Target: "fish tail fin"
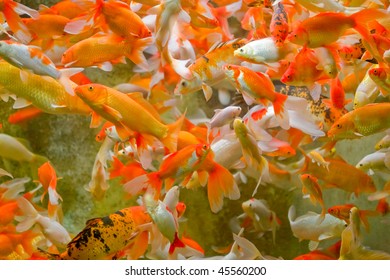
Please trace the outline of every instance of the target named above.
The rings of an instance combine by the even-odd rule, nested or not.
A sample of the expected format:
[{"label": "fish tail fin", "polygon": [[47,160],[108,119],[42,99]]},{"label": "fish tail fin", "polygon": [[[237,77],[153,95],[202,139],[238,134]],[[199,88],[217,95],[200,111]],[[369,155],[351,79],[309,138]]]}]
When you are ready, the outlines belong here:
[{"label": "fish tail fin", "polygon": [[47,252],[39,248],[37,248],[40,253],[46,257],[51,260],[61,260],[61,258],[60,254],[55,254]]},{"label": "fish tail fin", "polygon": [[273,100],[273,104],[275,115],[278,121],[280,126],[284,129],[289,129],[290,125],[289,124],[288,114],[286,109],[285,108],[285,103],[287,99],[288,96],[280,93],[275,92],[276,96],[276,97],[274,101]]},{"label": "fish tail fin", "polygon": [[383,198],[379,200],[376,208],[376,211],[382,215],[384,215],[388,213],[389,211],[389,205],[386,198]]},{"label": "fish tail fin", "polygon": [[37,221],[39,217],[39,215],[37,211],[34,207],[27,199],[23,197],[19,197],[17,200],[17,203],[19,207],[24,214],[25,215],[25,219],[19,223],[16,227],[17,232],[22,232],[26,231],[32,227]]},{"label": "fish tail fin", "polygon": [[173,254],[175,249],[178,248],[184,248],[186,246],[184,242],[179,238],[177,233],[176,231],[174,238],[174,239],[169,248],[169,253],[170,255]]},{"label": "fish tail fin", "polygon": [[12,31],[13,32],[15,37],[23,43],[25,44],[29,43],[32,39],[32,37],[28,29],[19,16],[15,10],[17,5],[16,6],[16,2],[10,1],[6,1],[4,4],[3,10],[2,11],[9,27]]},{"label": "fish tail fin", "polygon": [[168,129],[168,131],[167,136],[162,139],[161,140],[161,141],[167,149],[171,152],[175,152],[177,149],[178,135],[182,127],[185,116],[185,114],[182,115],[182,116],[177,119],[174,123],[170,124],[167,125]]},{"label": "fish tail fin", "polygon": [[366,48],[377,61],[379,62],[383,60],[379,53],[374,40],[370,33],[366,24],[371,21],[387,16],[387,13],[378,9],[364,9],[350,16],[350,17],[354,22],[354,29],[360,33],[363,38],[362,42]]},{"label": "fish tail fin", "polygon": [[186,66],[189,61],[189,59],[183,60],[173,58],[168,49],[169,48],[164,48],[162,52],[162,56],[164,63],[166,63],[170,65],[176,73],[185,79],[189,80],[193,78],[193,74],[192,73]]},{"label": "fish tail fin", "polygon": [[74,82],[71,81],[70,77],[74,75],[83,71],[83,68],[66,68],[58,70],[60,71],[60,76],[58,81],[64,86],[66,92],[73,96],[75,95],[74,92],[73,88]]},{"label": "fish tail fin", "polygon": [[372,217],[381,215],[381,213],[375,210],[374,211],[370,210],[360,210],[359,213],[360,219],[365,229],[368,231],[370,230],[370,226],[368,221],[368,217]]},{"label": "fish tail fin", "polygon": [[124,190],[130,194],[131,196],[135,196],[143,190],[145,190],[152,186],[151,185],[149,178],[150,177],[155,176],[152,174],[157,172],[151,172],[153,173],[144,174],[133,179],[127,182],[123,185]]},{"label": "fish tail fin", "polygon": [[326,209],[324,204],[322,200],[321,203],[320,202],[322,209],[320,216],[319,216],[317,221],[317,225],[321,224],[324,220],[327,213],[327,209]]},{"label": "fish tail fin", "polygon": [[149,66],[143,52],[153,41],[153,37],[147,37],[145,38],[128,41],[125,40],[126,47],[125,48],[125,56],[129,59],[135,64],[143,69],[148,71],[150,67]]},{"label": "fish tail fin", "polygon": [[223,196],[233,200],[239,199],[240,195],[240,192],[232,174],[224,167],[214,162],[214,165],[211,171],[209,171],[208,184],[208,198],[211,210],[215,213],[221,210],[223,203]]},{"label": "fish tail fin", "polygon": [[16,112],[11,114],[8,118],[8,122],[12,124],[18,124],[31,119],[43,113],[40,109],[33,106],[28,106],[30,107],[20,109]]}]

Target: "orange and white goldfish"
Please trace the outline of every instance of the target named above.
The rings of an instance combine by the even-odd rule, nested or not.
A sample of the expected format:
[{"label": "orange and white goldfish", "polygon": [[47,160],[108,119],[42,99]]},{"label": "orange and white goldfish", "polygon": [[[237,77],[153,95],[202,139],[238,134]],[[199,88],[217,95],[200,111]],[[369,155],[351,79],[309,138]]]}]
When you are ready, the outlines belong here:
[{"label": "orange and white goldfish", "polygon": [[[380,92],[378,87],[377,85],[371,78],[367,71],[364,77],[359,84],[355,92],[354,101],[353,105],[354,109],[361,107],[370,103],[374,103]],[[373,65],[370,69],[371,70],[377,67],[377,65]]]},{"label": "orange and white goldfish", "polygon": [[288,213],[288,217],[293,235],[300,240],[310,240],[309,244],[309,248],[311,251],[315,250],[318,246],[320,241],[328,239],[335,238],[339,237],[346,226],[345,222],[332,216],[333,215],[326,214],[324,219],[321,224],[317,224],[320,214],[312,212],[308,212],[307,214],[297,217],[296,218],[296,213],[295,206],[292,205],[289,209]]},{"label": "orange and white goldfish", "polygon": [[245,67],[230,64],[226,64],[223,68],[228,79],[234,84],[236,88],[243,96],[248,105],[254,102],[266,105],[271,102],[273,106],[275,114],[282,128],[286,129],[289,128],[288,117],[287,111],[285,109],[285,101],[287,100],[287,96],[275,91],[275,88],[271,80],[267,75],[257,72]]},{"label": "orange and white goldfish", "polygon": [[186,94],[195,92],[203,88],[203,90],[206,100],[210,99],[212,95],[212,90],[211,86],[221,81],[225,78],[223,67],[224,65],[229,63],[234,64],[240,63],[240,59],[234,56],[234,51],[239,48],[245,45],[247,41],[246,39],[235,39],[227,42],[221,42],[211,47],[207,53],[196,59],[196,61],[188,67],[193,76],[192,79],[182,79],[175,89],[175,94]]},{"label": "orange and white goldfish", "polygon": [[67,242],[66,251],[60,254],[55,254],[43,253],[53,259],[72,260],[91,260],[115,258],[117,253],[133,242],[138,235],[145,231],[142,227],[152,221],[144,206],[134,206],[119,210],[114,213],[104,217],[91,219],[87,221],[84,229],[80,232],[71,240]]},{"label": "orange and white goldfish", "polygon": [[[182,118],[174,123],[169,125],[164,124],[158,120],[146,109],[127,95],[116,90],[100,84],[87,84],[75,88],[75,93],[90,106],[93,111],[91,124],[99,123],[99,115],[114,124],[121,139],[126,139],[133,134],[132,131],[148,134],[154,136],[160,140],[170,151],[174,151],[177,143],[177,133],[181,126]],[[131,113],[127,108],[132,108]]]},{"label": "orange and white goldfish", "polygon": [[274,40],[277,47],[281,47],[283,44],[288,34],[289,30],[289,19],[282,2],[277,2],[279,3],[273,4],[273,9],[274,9],[270,25],[270,31],[272,39]]},{"label": "orange and white goldfish", "polygon": [[326,209],[324,203],[321,188],[318,182],[317,178],[309,174],[302,174],[300,177],[301,180],[303,185],[302,189],[302,193],[305,195],[308,194],[312,203],[315,204],[318,202],[322,208],[322,211],[320,216],[319,217],[318,224],[320,224],[325,218],[326,213]]},{"label": "orange and white goldfish", "polygon": [[[329,208],[328,209],[328,213],[340,219],[345,221],[347,224],[351,224],[350,217],[351,208],[356,207],[354,204],[345,204],[343,205],[336,205]],[[368,231],[370,229],[369,224],[367,219],[369,216],[374,217],[372,216],[377,216],[381,214],[380,212],[372,210],[362,210],[358,209],[359,217],[364,226]]]},{"label": "orange and white goldfish", "polygon": [[60,219],[59,215],[59,211],[61,211],[59,199],[62,201],[62,197],[58,193],[56,189],[57,185],[57,180],[58,180],[55,169],[50,163],[51,162],[46,162],[38,168],[38,173],[39,183],[43,186],[44,192],[41,197],[41,203],[45,195],[48,194],[48,217],[58,220]]},{"label": "orange and white goldfish", "polygon": [[380,132],[389,128],[390,126],[390,120],[389,116],[390,108],[390,103],[375,103],[371,104],[368,104],[362,107],[357,108],[354,110],[349,112],[338,119],[332,126],[328,132],[328,137],[335,139],[351,139],[358,138]]}]

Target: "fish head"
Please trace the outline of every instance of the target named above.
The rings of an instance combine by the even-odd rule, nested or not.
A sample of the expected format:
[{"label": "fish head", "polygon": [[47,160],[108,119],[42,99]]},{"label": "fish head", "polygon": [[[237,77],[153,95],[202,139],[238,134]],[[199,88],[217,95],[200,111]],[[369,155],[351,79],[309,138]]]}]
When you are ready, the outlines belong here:
[{"label": "fish head", "polygon": [[286,84],[289,84],[293,82],[294,80],[294,78],[295,68],[291,66],[293,66],[293,62],[287,69],[284,73],[280,79],[280,81]]},{"label": "fish head", "polygon": [[226,64],[223,66],[223,70],[226,76],[232,81],[237,81],[238,77],[239,77],[240,71],[239,66],[231,64]]},{"label": "fish head", "polygon": [[300,27],[299,21],[294,29],[287,35],[286,40],[292,43],[300,45],[304,45],[308,43],[309,41],[309,37],[307,32],[305,28],[301,26]]},{"label": "fish head", "polygon": [[68,65],[68,66],[73,62],[76,60],[76,59],[72,50],[73,49],[68,49],[68,50],[64,52],[61,58],[61,63],[64,65]]},{"label": "fish head", "polygon": [[387,78],[387,74],[384,68],[373,68],[368,71],[368,73],[371,79],[376,80],[374,79],[385,80]]},{"label": "fish head", "polygon": [[340,118],[332,125],[328,132],[328,137],[335,139],[351,139],[360,137],[356,134],[355,130],[355,126],[354,123],[347,118]]},{"label": "fish head", "polygon": [[107,90],[103,85],[95,84],[87,84],[85,85],[81,85],[77,86],[74,90],[77,96],[79,96],[83,101],[89,105],[96,106],[100,106],[104,105],[107,99],[107,94],[108,96]]},{"label": "fish head", "polygon": [[245,121],[240,118],[236,118],[233,122],[233,128],[237,137],[241,136],[245,136],[248,132],[248,130],[244,122]]},{"label": "fish head", "polygon": [[202,82],[200,78],[199,79],[197,75],[194,75],[193,79],[188,80],[183,78],[180,81],[176,86],[174,93],[176,95],[180,95],[192,93],[202,89]]}]

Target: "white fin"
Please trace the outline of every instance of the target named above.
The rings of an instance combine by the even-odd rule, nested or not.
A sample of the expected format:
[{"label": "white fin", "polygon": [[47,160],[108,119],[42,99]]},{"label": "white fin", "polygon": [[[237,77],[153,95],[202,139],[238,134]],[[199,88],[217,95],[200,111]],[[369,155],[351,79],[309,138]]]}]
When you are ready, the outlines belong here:
[{"label": "white fin", "polygon": [[139,176],[129,181],[123,185],[124,190],[133,196],[137,195],[138,193],[142,191],[142,189],[146,188],[150,186],[149,181],[148,183],[149,179],[146,174]]},{"label": "white fin", "polygon": [[0,169],[0,177],[5,176],[7,176],[13,178],[12,174],[11,174],[5,170],[1,168]]},{"label": "white fin", "polygon": [[319,242],[317,241],[310,241],[308,245],[309,250],[312,251],[316,250],[318,248]]},{"label": "white fin", "polygon": [[71,21],[68,23],[66,25],[64,29],[65,32],[71,34],[78,34],[82,32],[84,28],[87,24],[87,21],[84,19],[79,19],[81,20]]},{"label": "white fin", "polygon": [[212,96],[213,91],[211,87],[203,83],[202,86],[202,88],[206,101],[209,101]]},{"label": "white fin", "polygon": [[33,103],[23,98],[18,97],[13,106],[13,109],[19,109],[27,107],[31,105]]},{"label": "white fin", "polygon": [[315,84],[311,87],[310,88],[310,92],[311,96],[315,102],[319,100],[322,90],[322,89],[321,85],[320,85],[316,83],[317,84]]},{"label": "white fin", "polygon": [[25,215],[25,219],[19,223],[16,227],[16,231],[18,232],[22,232],[26,231],[32,227],[36,222],[39,216],[38,212],[36,210],[33,206],[27,199],[22,196],[18,198],[17,202],[19,207]]},{"label": "white fin", "polygon": [[68,93],[73,96],[75,95],[74,93],[73,86],[77,85],[76,84],[70,80],[70,77],[84,70],[83,68],[66,68],[58,70],[60,71],[60,73],[59,82],[63,85],[67,93]]},{"label": "white fin", "polygon": [[102,63],[97,67],[106,72],[108,72],[112,71],[113,67],[113,65],[109,62],[107,61]]},{"label": "white fin", "polygon": [[219,89],[218,92],[218,98],[220,103],[225,106],[229,105],[231,98],[229,91],[225,89]]}]

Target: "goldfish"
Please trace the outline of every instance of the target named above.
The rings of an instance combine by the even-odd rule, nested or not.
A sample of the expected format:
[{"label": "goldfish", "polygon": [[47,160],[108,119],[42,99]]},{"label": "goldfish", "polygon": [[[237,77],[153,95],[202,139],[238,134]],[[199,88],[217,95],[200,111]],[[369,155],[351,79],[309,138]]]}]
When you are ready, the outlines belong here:
[{"label": "goldfish", "polygon": [[192,78],[188,79],[182,79],[176,87],[174,92],[177,94],[187,94],[195,92],[202,89],[207,101],[212,97],[212,90],[211,86],[221,81],[225,78],[223,67],[224,65],[229,63],[234,64],[240,63],[240,60],[234,56],[234,51],[239,48],[245,45],[247,41],[246,39],[235,39],[230,41],[218,43],[211,47],[207,53],[200,57],[188,67],[189,70],[192,74]]},{"label": "goldfish", "polygon": [[23,122],[25,122],[42,114],[43,112],[39,109],[32,106],[31,107],[23,108],[14,113],[11,114],[8,118],[8,122],[12,124],[19,124]]},{"label": "goldfish", "polygon": [[270,26],[270,31],[272,39],[274,40],[277,47],[278,47],[282,46],[288,34],[289,28],[289,21],[288,16],[284,8],[284,6],[282,2],[277,2],[279,3],[273,5],[274,10],[273,12],[271,21]]},{"label": "goldfish", "polygon": [[387,152],[385,152],[378,151],[367,155],[359,161],[356,165],[357,168],[367,172],[370,174],[374,174],[374,170],[385,170],[385,171],[390,169],[390,163],[389,158],[390,154]]},{"label": "goldfish", "polygon": [[269,37],[251,41],[247,43],[243,46],[234,51],[234,56],[249,62],[256,63],[272,64],[286,57],[289,53],[293,53],[294,49],[291,44],[287,43],[283,44],[282,46],[278,47],[273,39]]},{"label": "goldfish", "polygon": [[66,114],[73,113],[86,115],[90,114],[91,110],[79,97],[68,94],[63,86],[53,78],[49,77],[44,77],[27,72],[23,81],[20,76],[20,69],[11,65],[7,62],[2,61],[0,64],[0,86],[7,90],[7,94],[2,94],[2,99],[7,101],[12,94],[16,95],[18,101],[14,104],[14,108],[22,108],[31,104],[45,112],[51,114]]},{"label": "goldfish", "polygon": [[320,153],[314,150],[313,150],[309,152],[308,156],[311,158],[312,162],[314,162],[318,164],[320,166],[325,167],[328,171],[329,169],[330,162],[327,162]]},{"label": "goldfish", "polygon": [[24,232],[33,226],[33,225],[38,224],[43,234],[49,241],[57,246],[61,247],[65,247],[67,243],[72,239],[66,229],[58,222],[40,214],[38,212],[31,203],[30,201],[23,197],[19,197],[17,200],[18,205],[23,214],[22,218],[16,226],[16,230],[19,232]]},{"label": "goldfish", "polygon": [[[73,94],[72,82],[70,80],[70,76],[82,71],[84,69],[64,69],[58,70],[50,58],[37,48],[28,46],[21,44],[9,41],[0,41],[0,56],[8,62],[15,66],[25,70],[29,70],[36,74],[41,75],[46,75],[51,77],[59,81],[65,88],[68,93]],[[24,75],[24,71],[20,71],[22,81],[27,79]]]},{"label": "goldfish", "polygon": [[324,12],[328,11],[339,12],[343,12],[345,11],[345,7],[340,3],[338,1],[332,0],[320,1],[316,0],[312,1],[302,0],[295,1],[311,11],[316,12]]},{"label": "goldfish", "polygon": [[327,239],[339,237],[342,233],[346,226],[345,222],[330,215],[326,214],[324,219],[321,224],[317,224],[320,214],[309,212],[302,216],[296,217],[296,213],[295,206],[292,205],[289,209],[288,213],[288,217],[293,234],[296,237],[300,240],[310,240],[309,244],[309,248],[311,251],[315,250],[318,246],[320,241]]},{"label": "goldfish", "polygon": [[[136,132],[149,134],[161,140],[171,151],[175,150],[175,146],[177,143],[177,133],[181,125],[182,120],[180,119],[175,123],[170,125],[166,125],[157,120],[150,112],[125,94],[108,87],[98,84],[87,84],[75,88],[75,93],[89,105],[93,111],[91,123],[99,123],[99,114],[103,117],[114,124],[121,139],[126,139],[130,133],[129,129]],[[131,113],[126,109],[130,107],[132,108]]]},{"label": "goldfish", "polygon": [[2,15],[1,18],[2,22],[6,20],[9,27],[14,34],[14,36],[20,40],[24,43],[28,43],[31,41],[32,37],[28,29],[19,16],[22,14],[26,14],[36,19],[39,15],[38,11],[30,8],[20,3],[10,0],[2,0],[0,6],[0,11]]},{"label": "goldfish", "polygon": [[258,145],[256,140],[243,123],[243,121],[238,118],[233,121],[233,128],[238,139],[241,145],[242,153],[249,168],[253,168],[255,172],[259,174],[258,182],[253,193],[253,196],[257,191],[257,189],[261,182],[262,178],[269,180],[269,170],[268,161],[260,154],[262,153]]},{"label": "goldfish", "polygon": [[380,141],[379,140],[375,146],[375,149],[378,150],[384,149],[390,147],[390,137],[387,133]]},{"label": "goldfish", "polygon": [[114,213],[104,217],[91,219],[86,222],[85,228],[81,231],[71,240],[67,243],[65,252],[58,254],[52,254],[46,253],[51,259],[74,260],[86,260],[107,259],[114,258],[117,253],[131,243],[137,236],[143,232],[142,226],[151,222],[151,219],[145,208],[141,206],[134,206],[119,210]]},{"label": "goldfish", "polygon": [[315,204],[318,202],[322,208],[322,211],[320,215],[318,220],[318,224],[320,224],[325,218],[326,213],[326,209],[324,203],[321,188],[318,182],[317,178],[309,174],[302,174],[300,177],[301,180],[303,185],[302,190],[303,195],[308,194],[312,203]]},{"label": "goldfish", "polygon": [[387,120],[388,112],[390,109],[390,103],[374,103],[372,104],[368,104],[362,107],[357,108],[354,110],[349,112],[338,119],[332,126],[328,132],[328,137],[335,139],[351,139],[358,138],[380,132],[389,128],[389,120]]},{"label": "goldfish", "polygon": [[41,197],[41,203],[45,195],[48,194],[49,199],[48,208],[48,217],[53,218],[58,217],[58,211],[60,210],[59,205],[59,200],[62,201],[62,197],[58,193],[56,189],[57,183],[57,177],[56,172],[54,168],[50,163],[51,162],[46,162],[38,168],[38,173],[39,183],[43,186],[44,192]]},{"label": "goldfish", "polygon": [[352,207],[350,211],[350,215],[349,220],[351,221],[349,225],[344,229],[341,235],[340,260],[353,259],[378,260],[390,260],[390,254],[382,251],[373,250],[366,248],[362,245],[362,239],[360,233],[360,222],[359,209],[356,207]]},{"label": "goldfish", "polygon": [[[375,101],[378,96],[380,92],[378,87],[377,85],[371,78],[367,71],[364,77],[356,89],[353,104],[354,109],[361,107],[367,104],[372,103]],[[372,66],[369,70],[376,68],[376,66]]]},{"label": "goldfish", "polygon": [[382,95],[387,96],[390,92],[390,75],[387,73],[389,72],[388,69],[384,68],[374,68],[367,71],[370,77],[378,86],[382,94]]},{"label": "goldfish", "polygon": [[276,231],[280,226],[280,221],[275,212],[270,209],[267,202],[262,199],[258,199],[252,198],[242,203],[242,208],[245,214],[245,215],[239,217],[245,219],[247,216],[251,221],[255,232],[259,233],[259,238],[267,231],[272,231],[273,240],[275,244]]},{"label": "goldfish", "polygon": [[112,63],[125,62],[124,58],[125,56],[133,62],[143,68],[148,70],[148,65],[142,51],[153,41],[150,37],[129,41],[115,34],[105,35],[98,34],[81,41],[68,48],[62,55],[61,63],[68,67],[69,66],[79,66],[83,67],[98,66],[104,70],[108,71],[112,70]]},{"label": "goldfish", "polygon": [[[302,169],[303,172],[306,172],[325,182],[327,187],[336,187],[344,190],[348,192],[353,192],[357,196],[361,193],[372,193],[376,191],[375,185],[371,177],[361,170],[350,164],[341,159],[335,159],[329,158],[325,160],[330,162],[329,169],[327,169],[314,163],[307,157],[305,160],[305,165]],[[342,169],[342,173],[340,172]]]},{"label": "goldfish", "polygon": [[[374,56],[378,57],[377,51],[366,27],[363,23],[379,18],[383,17],[387,14],[377,9],[365,9],[349,16],[348,16],[343,13],[325,12],[320,13],[301,22],[294,27],[292,31],[287,37],[286,39],[293,43],[306,46],[310,48],[315,48],[328,45],[338,40],[340,36],[344,34],[347,29],[353,28],[360,33],[364,40],[366,42],[373,46],[372,48],[367,45]],[[335,28],[330,26],[327,22],[333,22],[337,27]]]},{"label": "goldfish", "polygon": [[247,103],[251,104],[254,102],[265,104],[272,102],[275,114],[282,128],[286,129],[289,127],[288,120],[288,116],[284,107],[285,101],[287,100],[287,96],[280,93],[276,92],[274,86],[269,78],[260,72],[255,72],[248,68],[230,64],[226,64],[224,68],[225,73],[228,78],[235,86],[245,99]]},{"label": "goldfish", "polygon": [[33,153],[24,145],[22,141],[11,136],[7,134],[1,133],[0,136],[0,157],[16,161],[33,163],[37,164],[47,161],[45,157]]},{"label": "goldfish", "polygon": [[[356,207],[354,204],[345,204],[343,205],[338,205],[328,208],[328,213],[340,219],[344,220],[347,224],[351,224],[350,217],[351,208]],[[379,212],[370,210],[362,210],[358,209],[359,217],[364,226],[368,231],[369,229],[369,224],[367,218],[367,217],[372,216],[370,217],[379,215]]]}]

